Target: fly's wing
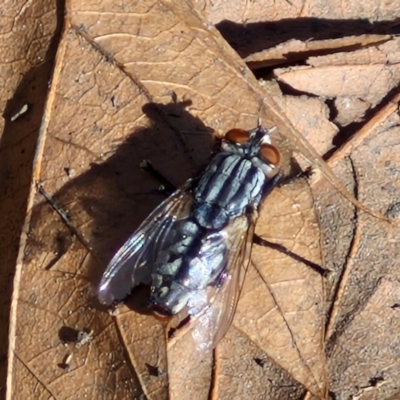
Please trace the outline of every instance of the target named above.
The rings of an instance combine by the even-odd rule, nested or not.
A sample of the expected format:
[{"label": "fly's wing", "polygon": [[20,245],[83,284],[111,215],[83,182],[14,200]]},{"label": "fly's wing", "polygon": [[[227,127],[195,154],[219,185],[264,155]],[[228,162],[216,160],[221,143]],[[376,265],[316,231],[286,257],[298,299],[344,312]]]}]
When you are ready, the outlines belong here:
[{"label": "fly's wing", "polygon": [[192,314],[189,324],[185,325],[169,339],[168,347],[173,347],[179,338],[190,332],[194,340],[199,351],[203,351],[215,347],[224,336],[230,326],[235,313],[237,303],[240,296],[240,292],[245,276],[250,259],[255,222],[255,215],[238,217],[224,230],[228,243],[227,268],[221,277],[221,281],[217,287],[212,286],[208,288],[208,306],[198,313],[193,315],[193,310],[188,310],[189,314]]},{"label": "fly's wing", "polygon": [[106,269],[101,280],[98,292],[99,299],[102,304],[109,305],[122,300],[129,294],[134,287],[141,283],[150,283],[151,279],[152,268],[154,264],[154,254],[160,247],[177,220],[188,217],[193,200],[193,198],[186,188],[178,190],[157,207],[142,223],[132,236],[129,238],[113,257]]},{"label": "fly's wing", "polygon": [[208,311],[215,324],[212,346],[215,347],[225,335],[231,324],[235,313],[238,300],[240,296],[241,290],[250,261],[255,224],[256,223],[249,220],[247,230],[240,236],[237,232],[234,238],[237,246],[235,251],[235,244],[232,248],[227,268],[229,279],[218,291],[215,299]]}]

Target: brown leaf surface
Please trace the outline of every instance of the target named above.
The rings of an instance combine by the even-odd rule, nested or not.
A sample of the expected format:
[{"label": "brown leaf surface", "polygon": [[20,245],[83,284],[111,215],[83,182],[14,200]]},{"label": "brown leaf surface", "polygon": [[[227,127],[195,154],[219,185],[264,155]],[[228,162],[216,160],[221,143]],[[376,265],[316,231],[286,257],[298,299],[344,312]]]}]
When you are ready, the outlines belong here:
[{"label": "brown leaf surface", "polygon": [[321,19],[343,20],[347,19],[377,21],[388,21],[392,20],[394,16],[398,15],[398,8],[394,3],[376,5],[374,2],[366,1],[361,3],[356,0],[352,0],[346,3],[346,7],[338,0],[331,0],[327,2],[320,0],[310,0],[306,2],[296,1],[287,1],[283,0],[262,2],[241,0],[228,1],[226,0],[217,0],[210,2],[202,0],[195,0],[206,14],[209,20],[215,24],[223,20],[227,20],[246,24],[258,22],[273,21],[303,17],[313,17]]},{"label": "brown leaf surface", "polygon": [[392,92],[398,85],[400,81],[400,54],[399,47],[400,43],[398,37],[375,47],[354,51],[349,54],[344,52],[326,56],[312,57],[308,60],[310,67],[301,67],[278,69],[275,72],[278,80],[302,92],[325,98],[335,98],[335,105],[338,114],[334,121],[341,126],[346,126],[355,121],[360,121],[368,110],[377,106],[387,94]]},{"label": "brown leaf surface", "polygon": [[316,40],[304,41],[292,39],[275,47],[251,54],[244,59],[251,69],[257,69],[284,63],[293,63],[299,60],[302,60],[310,55],[320,52],[349,50],[384,43],[392,37],[388,35],[360,35],[358,36],[351,36],[338,39]]},{"label": "brown leaf surface", "polygon": [[[329,199],[321,194],[326,190],[322,181],[315,186],[320,194],[317,204],[325,209],[323,234],[326,253],[331,254],[328,266],[333,270],[332,279],[337,282],[341,278],[347,285],[338,288],[334,310],[334,321],[328,329],[328,338],[327,347],[332,390],[347,395],[355,395],[360,388],[371,386],[371,382],[381,382],[383,387],[377,388],[377,398],[385,398],[397,391],[398,364],[393,334],[396,330],[397,320],[394,316],[396,292],[398,290],[397,281],[399,262],[399,248],[397,239],[398,225],[398,204],[397,195],[399,188],[397,176],[399,169],[398,148],[399,144],[398,115],[393,113],[387,120],[382,122],[344,161],[334,168],[349,185],[353,185],[354,191],[364,203],[386,210],[389,216],[394,219],[393,227],[355,211],[352,215],[339,210],[337,206],[333,208],[333,198]],[[368,392],[362,392],[359,398],[367,398]]]},{"label": "brown leaf surface", "polygon": [[[22,227],[24,223],[32,171],[32,161],[36,147],[39,130],[56,48],[52,38],[60,33],[56,1],[39,0],[29,4],[21,1],[10,1],[2,2],[0,16],[0,106],[2,117],[0,121],[0,245],[0,290],[1,294],[0,309],[1,328],[0,335],[0,397],[4,399],[7,373],[7,361],[10,309],[14,275]],[[18,113],[27,105],[28,110],[17,118]]]},{"label": "brown leaf surface", "polygon": [[[63,397],[63,380],[74,376],[83,362],[87,376],[97,375],[93,385],[76,388],[78,395],[88,391],[94,397],[111,387],[121,399],[133,392],[155,398],[165,398],[166,375],[152,377],[146,365],[166,370],[165,355],[160,344],[161,326],[151,318],[118,311],[115,326],[108,316],[83,307],[90,297],[90,276],[98,275],[104,268],[101,260],[107,260],[118,242],[116,238],[126,237],[145,213],[141,210],[146,191],[154,187],[151,182],[145,183],[137,164],[143,159],[150,158],[158,169],[174,172],[174,167],[186,170],[186,176],[179,173],[178,183],[192,175],[193,163],[171,127],[164,123],[172,119],[168,107],[158,106],[161,117],[147,112],[149,118],[143,118],[142,110],[149,102],[169,100],[171,89],[179,96],[189,96],[194,105],[208,111],[196,113],[215,127],[253,126],[257,116],[249,111],[260,108],[260,96],[256,93],[245,89],[248,85],[230,57],[229,52],[219,45],[222,41],[205,30],[197,16],[179,8],[171,9],[160,3],[142,5],[144,14],[116,14],[115,6],[103,4],[109,13],[92,13],[88,4],[83,12],[76,11],[72,2],[70,9],[72,26],[66,26],[57,57],[57,63],[46,111],[41,140],[44,152],[39,152],[34,177],[43,186],[33,200],[40,203],[32,211],[28,235],[28,242],[19,288],[17,320],[21,320],[31,306],[32,293],[41,290],[34,297],[38,315],[31,315],[32,323],[17,327],[18,339],[29,335],[36,338],[31,344],[16,342],[15,353],[49,391],[58,397]],[[180,368],[184,361],[179,351],[175,364],[173,354],[168,355],[171,396],[180,398],[191,393],[199,398],[206,396],[209,390],[210,368],[204,368],[204,374],[196,367]],[[68,374],[53,367],[63,359],[64,348],[56,333],[64,326],[81,330],[89,327],[95,334],[94,341],[74,352],[74,368]],[[45,357],[52,359],[52,363],[44,363],[42,349],[49,338],[42,333],[50,330],[48,323],[52,324],[54,335]],[[229,107],[225,106],[227,91],[246,93]],[[308,374],[303,371],[293,375],[312,391],[322,393],[308,382]],[[127,220],[133,202],[136,206],[130,224],[122,228],[117,216]],[[109,355],[113,346],[128,351],[128,363],[117,353]],[[194,372],[199,384],[191,377],[191,386],[180,375],[183,371]],[[199,146],[208,148],[204,136],[196,146],[196,157],[204,160]],[[112,381],[118,381],[129,375],[129,365],[133,374],[126,384],[113,387]],[[214,67],[211,81],[207,67],[193,67],[193,61]],[[189,118],[181,105],[169,107]],[[51,248],[64,242],[65,254]],[[187,361],[207,365],[204,360],[187,357]],[[130,25],[141,26],[140,34],[133,34]],[[158,144],[156,154],[148,145],[156,139]],[[314,353],[323,356],[320,340]],[[132,134],[132,142],[122,145],[128,134]],[[58,299],[46,308],[47,297]],[[118,368],[110,361],[108,357],[116,357]],[[40,204],[44,196],[52,206]],[[65,221],[76,240],[74,240],[64,226]],[[120,33],[116,36],[108,31],[110,27]],[[57,213],[64,217],[64,223],[57,220]],[[44,257],[35,257],[38,247]],[[20,375],[15,362],[14,377]],[[106,62],[113,53],[114,63]],[[199,387],[204,388],[204,396],[199,393]],[[181,54],[178,63],[174,52]],[[46,314],[57,316],[56,322]],[[197,130],[204,128],[197,121]],[[165,36],[157,35],[161,28]],[[184,11],[186,23],[181,22]],[[69,278],[62,285],[66,273]],[[157,47],[157,53],[148,52]],[[217,60],[213,54],[222,54]],[[277,317],[285,327],[284,319]]]},{"label": "brown leaf surface", "polygon": [[[326,389],[325,359],[323,353],[323,339],[324,329],[322,316],[324,313],[322,277],[307,265],[291,256],[283,254],[277,250],[255,246],[252,255],[252,262],[256,268],[248,272],[234,322],[234,326],[248,337],[296,379],[317,396],[323,397]],[[308,261],[321,265],[320,242],[315,239],[319,237],[319,228],[312,205],[313,199],[303,181],[300,180],[273,192],[264,204],[263,211],[255,232],[268,242],[277,243]],[[262,298],[262,307],[255,306]]]},{"label": "brown leaf surface", "polygon": [[340,42],[344,43],[342,50],[352,41],[351,37],[359,37],[359,43],[374,34],[379,35],[396,34],[398,30],[396,22],[399,16],[399,9],[392,2],[378,5],[372,1],[359,2],[355,0],[346,3],[345,8],[340,1],[334,0],[325,1],[317,0],[311,0],[306,2],[281,0],[277,1],[254,1],[250,2],[241,0],[229,1],[221,0],[206,2],[198,0],[208,20],[216,25],[223,36],[243,58],[253,54],[269,50],[276,55],[278,59],[282,58],[280,48],[283,52],[286,45],[290,48],[294,40],[298,40],[298,48],[291,53],[288,60],[299,61],[299,53],[303,52],[306,47],[320,47],[323,43],[325,47],[321,49],[322,54],[326,54]]},{"label": "brown leaf surface", "polygon": [[[177,186],[206,164],[211,146],[210,127],[220,133],[234,126],[251,129],[259,115],[267,127],[275,123],[284,135],[290,136],[292,125],[305,134],[321,154],[337,149],[331,144],[338,130],[328,119],[329,109],[322,99],[282,95],[276,84],[267,84],[263,90],[222,37],[188,5],[150,1],[120,5],[110,2],[94,3],[70,1],[44,115],[34,169],[33,184],[14,286],[9,365],[8,398],[145,398],[154,399],[219,398],[301,398],[304,387],[320,399],[328,388],[323,341],[325,310],[334,305],[328,332],[329,377],[332,391],[338,396],[366,395],[359,389],[382,377],[385,384],[375,390],[376,398],[385,398],[396,393],[396,376],[399,370],[391,333],[396,330],[397,252],[396,229],[354,209],[315,173],[312,196],[302,179],[277,189],[263,206],[256,232],[263,238],[280,245],[279,250],[256,245],[233,325],[216,351],[197,355],[188,334],[166,354],[163,325],[148,316],[131,310],[133,303],[120,307],[111,315],[99,308],[94,290],[110,256],[162,199],[156,192],[159,183],[138,167],[147,158]],[[394,114],[376,130],[370,129],[368,136],[343,162],[332,164],[343,181],[366,204],[396,219],[398,212],[398,116]],[[319,243],[320,225],[312,207],[315,203],[321,223],[326,264],[334,273],[326,281],[299,259],[322,265]],[[397,82],[395,78],[378,90],[358,88],[373,108]],[[92,333],[93,338],[85,343],[65,336],[65,331]],[[377,48],[384,59],[394,54],[395,39]],[[344,268],[349,272],[345,289],[334,297]],[[171,102],[171,92],[188,101]],[[360,61],[359,68],[375,63]],[[277,113],[284,109],[289,121]],[[387,66],[379,65],[382,72],[396,64]],[[327,285],[325,305],[323,281]],[[359,97],[354,83],[354,99]],[[283,255],[282,247],[292,253]]]}]

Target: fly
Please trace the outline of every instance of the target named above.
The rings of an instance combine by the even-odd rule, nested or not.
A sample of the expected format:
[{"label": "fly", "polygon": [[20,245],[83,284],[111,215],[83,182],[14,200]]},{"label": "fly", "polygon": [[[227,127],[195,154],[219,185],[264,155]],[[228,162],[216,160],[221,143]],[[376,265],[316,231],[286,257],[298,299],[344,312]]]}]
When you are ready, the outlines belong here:
[{"label": "fly", "polygon": [[122,300],[140,283],[149,284],[151,289],[149,308],[156,317],[168,318],[178,314],[194,318],[207,313],[207,321],[211,320],[212,331],[209,335],[211,345],[215,346],[227,331],[233,318],[245,272],[249,264],[254,228],[261,202],[276,185],[279,179],[280,152],[271,144],[270,134],[273,129],[263,129],[259,123],[257,128],[249,131],[238,129],[228,131],[222,141],[220,150],[197,180],[191,179],[156,208],[144,221],[113,257],[103,275],[98,292],[101,303],[109,305]]}]

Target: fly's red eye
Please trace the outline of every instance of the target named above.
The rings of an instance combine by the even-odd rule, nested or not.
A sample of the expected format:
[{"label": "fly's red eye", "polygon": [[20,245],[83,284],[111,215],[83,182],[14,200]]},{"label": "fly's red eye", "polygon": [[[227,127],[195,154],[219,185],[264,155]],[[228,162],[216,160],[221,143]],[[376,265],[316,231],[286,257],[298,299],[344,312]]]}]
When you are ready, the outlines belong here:
[{"label": "fly's red eye", "polygon": [[249,132],[245,130],[239,129],[232,129],[227,132],[225,136],[225,139],[234,143],[243,144],[247,142],[250,136]]},{"label": "fly's red eye", "polygon": [[260,154],[264,160],[273,166],[278,166],[278,165],[280,161],[280,154],[276,147],[273,146],[269,144],[263,144],[260,149]]}]

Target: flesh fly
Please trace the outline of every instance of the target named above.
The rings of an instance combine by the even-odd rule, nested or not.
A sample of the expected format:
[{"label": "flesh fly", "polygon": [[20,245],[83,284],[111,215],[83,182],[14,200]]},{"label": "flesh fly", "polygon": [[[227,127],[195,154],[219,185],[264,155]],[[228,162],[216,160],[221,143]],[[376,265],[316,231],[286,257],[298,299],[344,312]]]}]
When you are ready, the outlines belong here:
[{"label": "flesh fly", "polygon": [[149,308],[156,317],[166,318],[183,314],[193,319],[206,315],[210,344],[214,346],[225,334],[233,318],[245,272],[249,263],[254,229],[261,202],[276,185],[280,177],[279,169],[280,157],[279,151],[271,144],[270,131],[259,126],[251,131],[236,129],[228,131],[222,141],[221,148],[199,178],[187,181],[183,187],[176,191],[152,212],[113,257],[103,275],[98,292],[100,301],[107,306],[122,300],[140,283],[149,284],[151,289]]}]

